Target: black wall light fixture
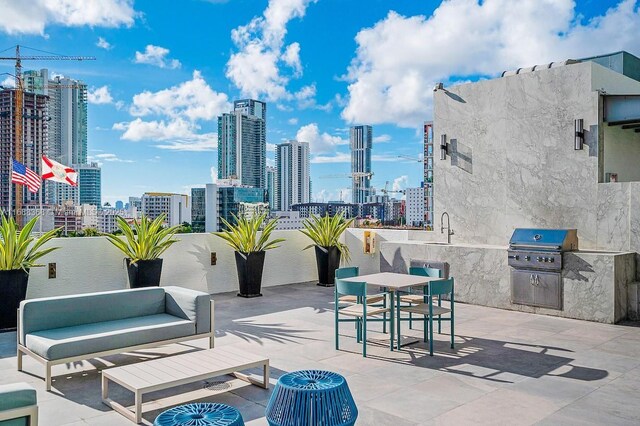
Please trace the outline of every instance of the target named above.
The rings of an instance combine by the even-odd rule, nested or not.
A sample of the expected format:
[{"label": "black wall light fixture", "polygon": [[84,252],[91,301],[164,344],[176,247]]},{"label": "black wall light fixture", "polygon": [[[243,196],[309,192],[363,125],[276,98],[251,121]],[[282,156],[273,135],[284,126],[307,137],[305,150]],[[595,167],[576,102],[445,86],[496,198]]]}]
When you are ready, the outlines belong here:
[{"label": "black wall light fixture", "polygon": [[576,150],[581,150],[583,149],[584,139],[584,120],[582,119],[576,119],[574,122],[575,131],[574,148]]},{"label": "black wall light fixture", "polygon": [[442,134],[440,140],[440,158],[441,160],[445,160],[448,153],[447,141],[447,137],[446,134]]}]

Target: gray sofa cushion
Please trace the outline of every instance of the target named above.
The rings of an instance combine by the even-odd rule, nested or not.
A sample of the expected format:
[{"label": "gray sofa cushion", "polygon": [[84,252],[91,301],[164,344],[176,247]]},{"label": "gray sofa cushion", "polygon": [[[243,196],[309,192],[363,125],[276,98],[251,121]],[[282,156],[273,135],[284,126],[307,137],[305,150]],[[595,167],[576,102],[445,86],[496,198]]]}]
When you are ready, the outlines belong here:
[{"label": "gray sofa cushion", "polygon": [[33,332],[108,321],[165,313],[165,292],[163,288],[150,288],[132,289],[86,294],[26,300],[20,303],[21,327],[20,343],[24,344],[24,337]]},{"label": "gray sofa cushion", "polygon": [[180,287],[168,286],[162,288],[166,291],[165,306],[166,313],[195,322],[196,326],[196,333],[198,334],[210,332],[211,324],[211,318],[210,295],[206,293]]},{"label": "gray sofa cushion", "polygon": [[128,347],[165,340],[193,335],[196,331],[194,322],[166,314],[157,314],[96,323],[86,324],[33,332],[26,336],[26,347],[37,354],[49,360],[54,360]]}]

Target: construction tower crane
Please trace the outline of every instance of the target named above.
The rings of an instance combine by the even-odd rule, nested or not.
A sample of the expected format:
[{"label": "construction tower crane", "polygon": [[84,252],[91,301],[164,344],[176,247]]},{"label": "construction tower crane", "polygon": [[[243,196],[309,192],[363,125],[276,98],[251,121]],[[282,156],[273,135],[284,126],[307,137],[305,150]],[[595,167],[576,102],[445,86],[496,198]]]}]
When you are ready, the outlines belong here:
[{"label": "construction tower crane", "polygon": [[374,174],[373,172],[356,172],[352,173],[344,174],[339,174],[323,175],[319,177],[323,179],[328,178],[345,178],[349,179],[361,177],[367,177],[371,178]]},{"label": "construction tower crane", "polygon": [[406,190],[390,190],[388,189],[390,182],[388,181],[386,181],[384,189],[381,189],[381,192],[385,195],[387,195],[391,193],[396,193],[403,194],[403,196],[406,192]]},{"label": "construction tower crane", "polygon": [[413,161],[414,162],[424,163],[424,158],[422,158],[418,157],[418,158],[405,155],[399,155],[396,157]]},{"label": "construction tower crane", "polygon": [[[20,45],[15,45],[15,55],[11,56],[0,56],[0,60],[8,60],[15,61],[15,74],[13,75],[15,81],[14,129],[15,135],[13,157],[19,162],[23,163],[23,119],[24,97],[24,83],[22,77],[22,60],[28,60],[46,61],[53,60],[74,60],[78,61],[91,60],[97,59],[92,56],[75,56],[52,54],[49,52],[39,51],[48,55],[29,55],[25,56],[21,55]],[[21,226],[21,214],[23,195],[23,186],[17,186],[15,203],[16,219]]]}]

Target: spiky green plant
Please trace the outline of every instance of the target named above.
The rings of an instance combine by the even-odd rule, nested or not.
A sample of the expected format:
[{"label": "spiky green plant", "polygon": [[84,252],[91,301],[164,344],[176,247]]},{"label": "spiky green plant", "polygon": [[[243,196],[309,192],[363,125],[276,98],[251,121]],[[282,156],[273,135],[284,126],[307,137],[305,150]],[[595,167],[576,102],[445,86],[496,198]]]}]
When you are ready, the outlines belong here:
[{"label": "spiky green plant", "polygon": [[227,230],[220,232],[214,232],[213,234],[225,240],[230,247],[239,252],[245,254],[264,251],[277,248],[285,239],[280,238],[269,240],[272,232],[274,231],[277,224],[277,219],[273,219],[267,222],[258,238],[258,232],[266,219],[266,213],[249,219],[242,217],[233,216],[235,224],[231,224],[223,218],[220,218]]},{"label": "spiky green plant", "polygon": [[341,234],[353,223],[354,219],[345,220],[343,212],[341,212],[331,217],[327,215],[321,217],[312,214],[309,218],[304,220],[303,224],[304,228],[299,231],[301,232],[312,240],[314,244],[308,245],[305,249],[317,246],[325,248],[332,247],[337,247],[346,263],[350,260],[350,252],[348,246],[340,241]]},{"label": "spiky green plant", "polygon": [[26,270],[33,267],[44,266],[36,263],[37,260],[47,254],[59,248],[60,247],[50,247],[45,249],[41,249],[42,246],[56,236],[58,229],[51,230],[36,238],[30,235],[37,221],[38,217],[34,217],[25,225],[21,231],[18,231],[18,226],[13,218],[7,219],[6,215],[2,215],[0,226],[0,270],[4,271],[21,269]]},{"label": "spiky green plant", "polygon": [[124,238],[111,234],[102,234],[129,259],[130,257],[132,264],[138,261],[151,260],[156,259],[173,244],[179,240],[172,238],[181,225],[170,227],[162,227],[166,216],[163,214],[152,220],[144,215],[138,220],[134,220],[133,229],[125,219],[120,216],[116,216],[116,225],[121,232]]}]

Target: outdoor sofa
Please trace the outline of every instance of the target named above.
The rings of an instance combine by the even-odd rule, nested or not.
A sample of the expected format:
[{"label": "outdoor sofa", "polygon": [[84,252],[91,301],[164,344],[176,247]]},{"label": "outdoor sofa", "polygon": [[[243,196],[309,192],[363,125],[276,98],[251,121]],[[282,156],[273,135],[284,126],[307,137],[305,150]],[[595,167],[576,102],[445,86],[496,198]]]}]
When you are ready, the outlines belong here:
[{"label": "outdoor sofa", "polygon": [[14,384],[0,385],[0,426],[37,426],[38,420],[37,393],[35,389],[27,383],[16,383]]},{"label": "outdoor sofa", "polygon": [[18,314],[17,345],[17,368],[22,371],[22,354],[30,355],[45,366],[46,390],[51,390],[51,366],[188,340],[207,337],[211,348],[214,344],[213,302],[208,294],[179,287],[149,287],[145,288],[26,300],[21,302]]}]

